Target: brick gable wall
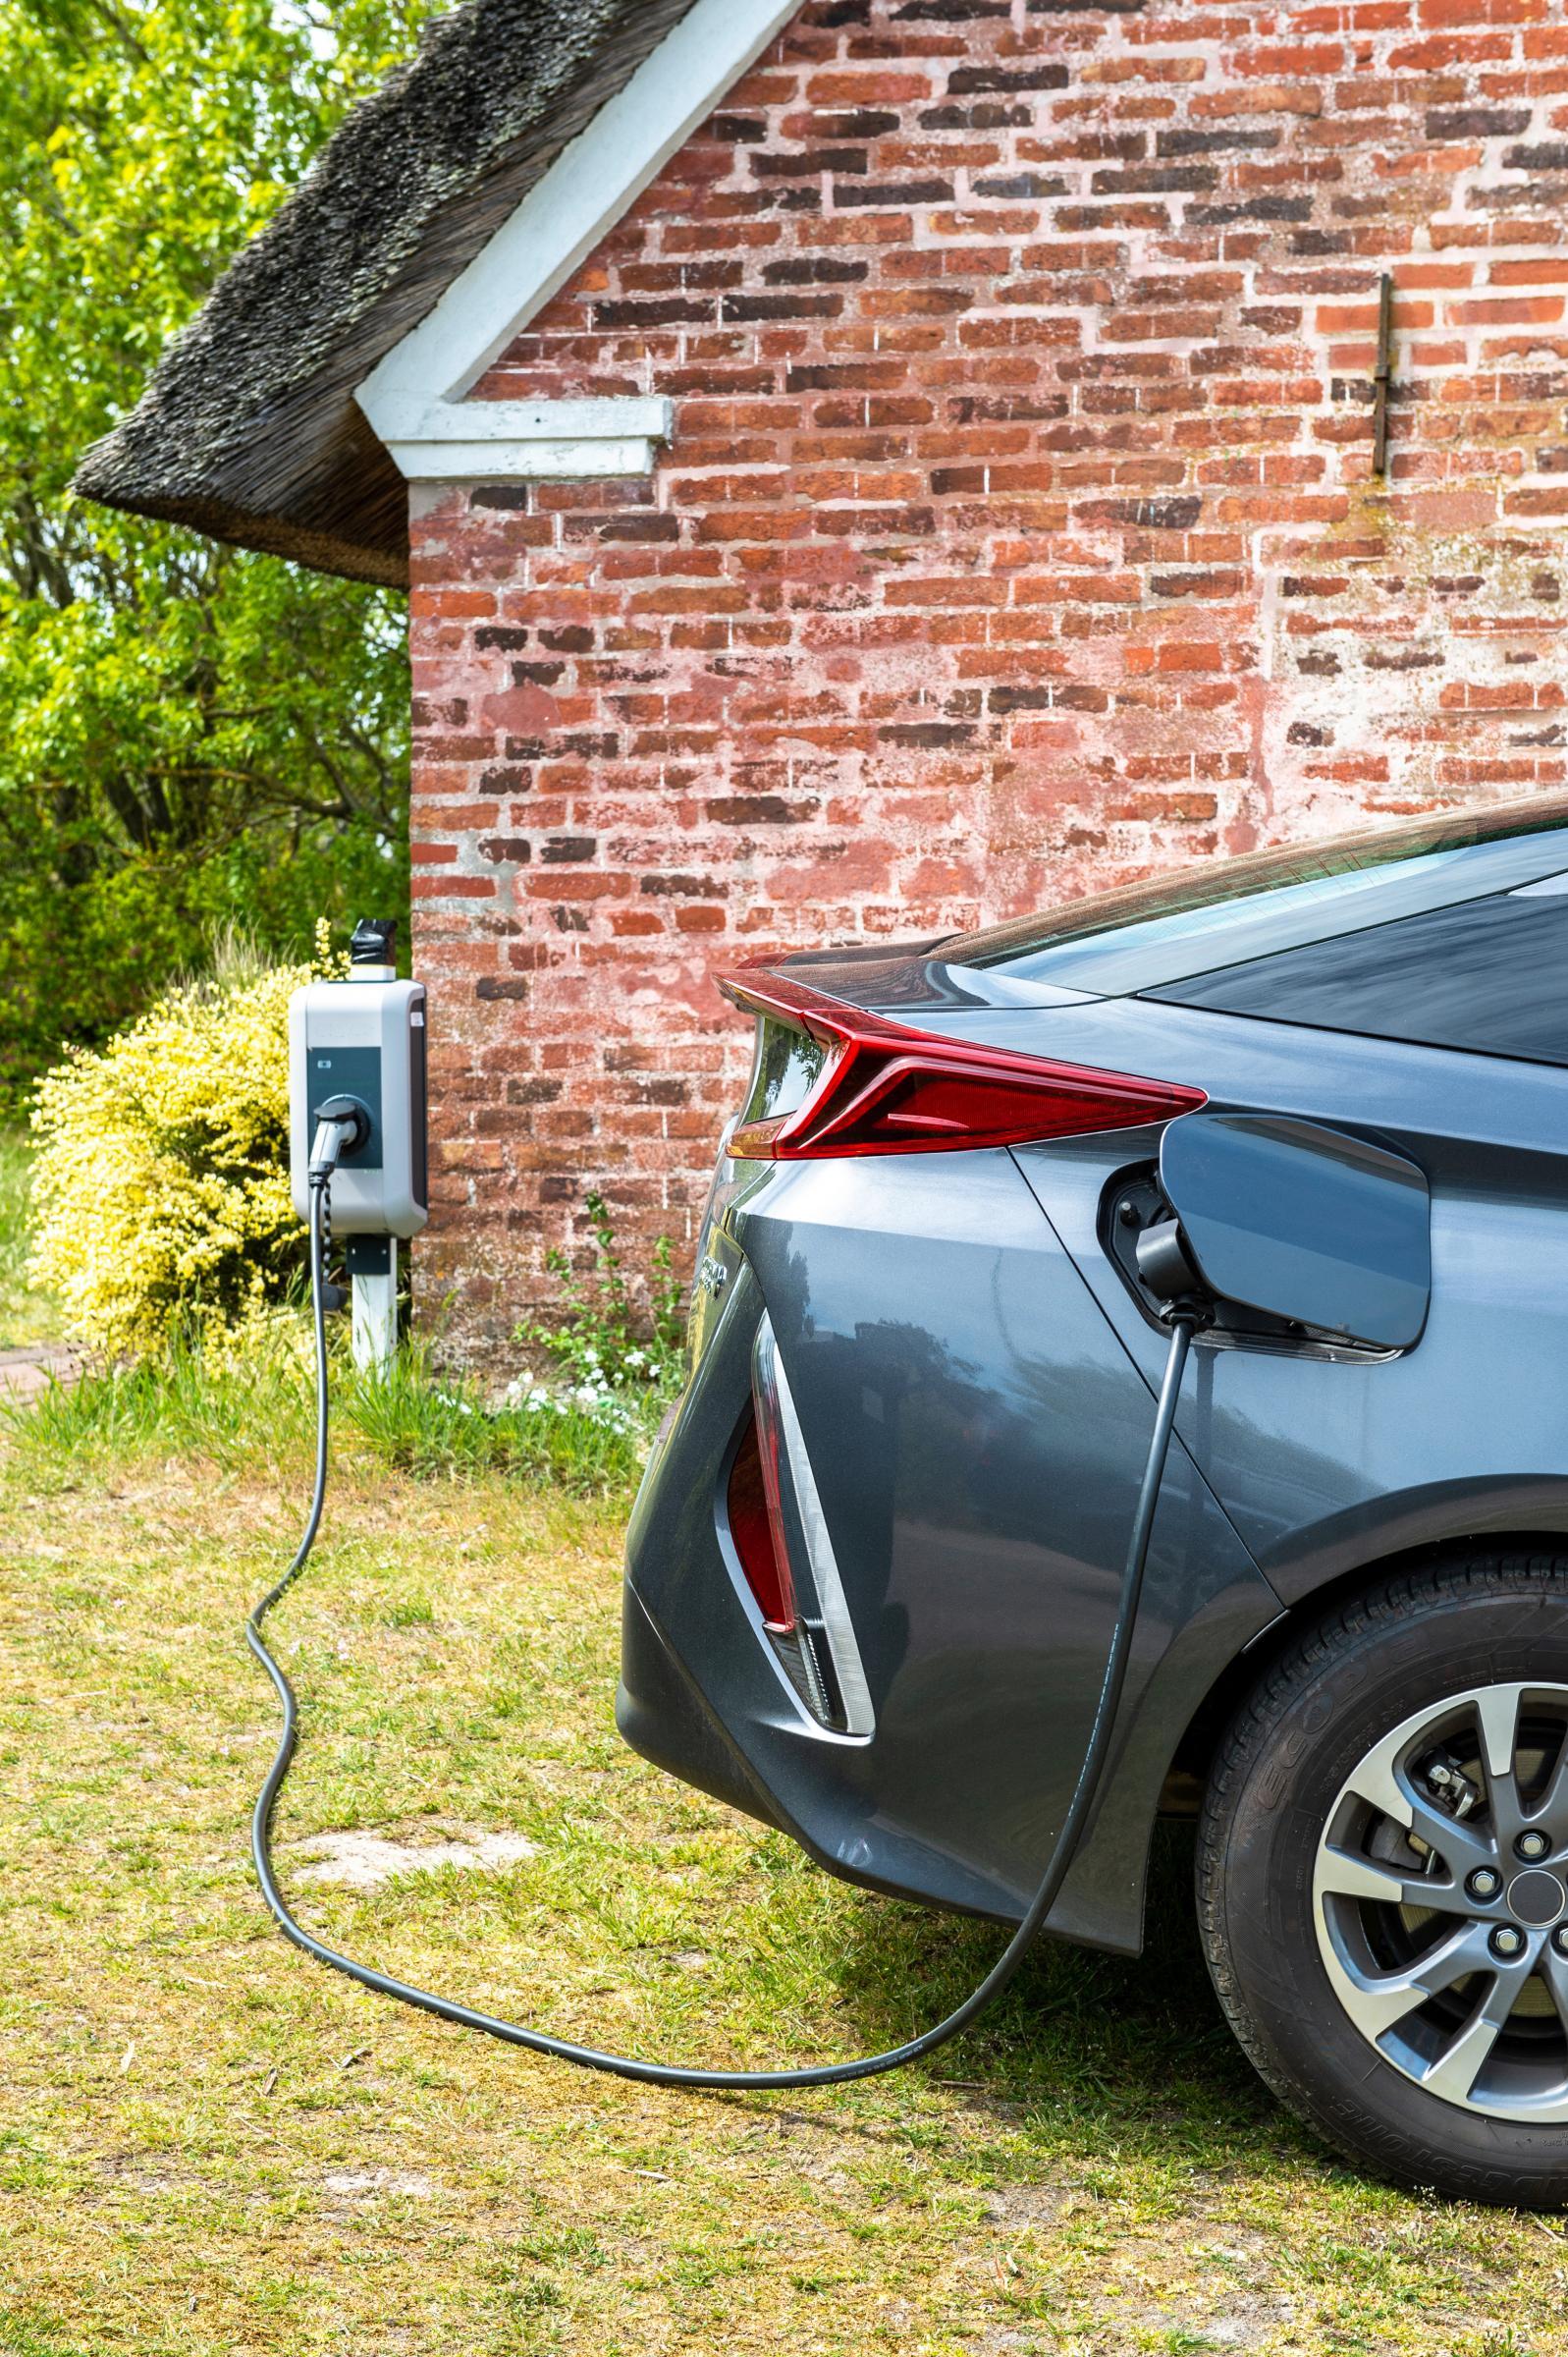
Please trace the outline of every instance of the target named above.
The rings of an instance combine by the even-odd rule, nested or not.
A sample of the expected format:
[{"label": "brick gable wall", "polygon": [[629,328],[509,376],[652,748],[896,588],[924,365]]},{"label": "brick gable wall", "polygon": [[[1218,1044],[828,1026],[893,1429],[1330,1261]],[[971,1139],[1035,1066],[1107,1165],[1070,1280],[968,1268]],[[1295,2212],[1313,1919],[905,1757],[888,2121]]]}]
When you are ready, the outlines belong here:
[{"label": "brick gable wall", "polygon": [[[1526,792],[1563,780],[1562,521],[1568,513],[1568,30],[1556,0],[1358,0],[1347,6],[1063,5],[1050,0],[814,0],[481,385],[475,398],[660,392],[676,398],[676,435],[650,481],[421,491],[413,512],[415,954],[435,995],[437,1223],[420,1260],[426,1295],[457,1288],[459,1332],[483,1344],[541,1293],[544,1247],[577,1240],[584,1185],[599,1183],[628,1237],[690,1239],[721,1121],[736,1100],[748,1040],[708,976],[775,945],[940,933],[1149,870],[1444,801]],[[1395,273],[1396,379],[1388,480],[1372,476],[1370,380],[1378,273]]]}]

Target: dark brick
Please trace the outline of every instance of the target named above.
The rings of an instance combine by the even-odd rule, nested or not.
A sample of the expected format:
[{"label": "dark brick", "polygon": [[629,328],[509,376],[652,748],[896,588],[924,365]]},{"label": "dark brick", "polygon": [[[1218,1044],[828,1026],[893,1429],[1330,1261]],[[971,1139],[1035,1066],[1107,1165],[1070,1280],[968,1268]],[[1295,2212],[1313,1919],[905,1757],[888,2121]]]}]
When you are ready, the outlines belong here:
[{"label": "dark brick", "polygon": [[871,266],[867,261],[814,255],[789,257],[765,263],[761,273],[764,281],[772,285],[798,285],[861,283],[867,278]]},{"label": "dark brick", "polygon": [[1174,497],[1146,499],[1130,503],[1125,520],[1140,529],[1187,531],[1198,521],[1204,506],[1199,495],[1183,495]]},{"label": "dark brick", "polygon": [[622,753],[622,741],[618,735],[605,732],[567,732],[555,740],[553,749],[560,755],[588,760],[615,760]]},{"label": "dark brick", "polygon": [[920,129],[930,131],[990,131],[1001,129],[1030,127],[1034,120],[1033,109],[1026,104],[987,100],[966,106],[950,105],[936,106],[919,116]]},{"label": "dark brick", "polygon": [[1532,110],[1528,107],[1507,108],[1475,105],[1464,107],[1429,109],[1425,119],[1426,137],[1433,140],[1485,138],[1499,136],[1516,136],[1529,128]]},{"label": "dark brick", "polygon": [[639,878],[639,892],[645,896],[695,899],[722,900],[727,896],[728,884],[714,877],[685,874],[648,874]]},{"label": "dark brick", "polygon": [[663,326],[711,324],[714,314],[713,305],[686,296],[652,299],[600,301],[593,306],[593,323],[598,330],[609,332],[625,329],[644,330]]},{"label": "dark brick", "polygon": [[1279,194],[1263,194],[1243,200],[1189,207],[1185,217],[1189,225],[1196,227],[1227,227],[1251,221],[1299,222],[1309,219],[1313,200],[1307,196],[1290,196]]},{"label": "dark brick", "polygon": [[676,513],[657,512],[648,514],[611,518],[598,527],[597,536],[603,542],[671,543],[678,541],[680,534],[680,519]]},{"label": "dark brick", "polygon": [[966,723],[925,722],[884,725],[877,732],[880,741],[896,745],[936,749],[950,748],[971,742],[975,735],[974,725]]},{"label": "dark brick", "polygon": [[1220,130],[1182,129],[1161,132],[1156,137],[1155,151],[1158,156],[1176,157],[1214,153],[1267,151],[1278,146],[1280,134],[1277,128]]},{"label": "dark brick", "polygon": [[1044,63],[1026,67],[960,67],[949,74],[946,86],[949,95],[1008,94],[1029,91],[1048,91],[1067,88],[1071,78],[1068,67],[1062,63]]},{"label": "dark brick", "polygon": [[1022,172],[1005,175],[979,175],[973,183],[976,194],[992,198],[1034,199],[1060,192],[1066,184],[1060,179],[1030,172]]},{"label": "dark brick", "polygon": [[812,805],[776,795],[759,795],[724,796],[713,799],[706,806],[709,817],[718,824],[736,827],[793,823],[808,815]]},{"label": "dark brick", "polygon": [[721,307],[721,316],[726,323],[741,323],[838,317],[842,311],[843,298],[836,293],[793,292],[765,295],[726,296]]},{"label": "dark brick", "polygon": [[953,183],[943,179],[930,178],[860,185],[851,182],[841,187],[836,182],[834,192],[835,203],[839,207],[868,207],[902,210],[910,206],[952,202],[954,198]]},{"label": "dark brick", "polygon": [[1214,189],[1217,184],[1218,174],[1213,167],[1193,166],[1133,165],[1095,171],[1091,178],[1091,192],[1098,195],[1201,192]]},{"label": "dark brick", "polygon": [[867,150],[863,147],[843,146],[758,153],[750,159],[750,169],[760,179],[798,178],[816,178],[828,173],[857,175],[867,170]]},{"label": "dark brick", "polygon": [[818,113],[816,124],[819,135],[831,139],[860,140],[878,137],[900,129],[902,119],[895,111],[865,108]]},{"label": "dark brick", "polygon": [[937,22],[965,23],[991,19],[1008,19],[1011,13],[1010,0],[904,0],[892,13],[892,22]]}]

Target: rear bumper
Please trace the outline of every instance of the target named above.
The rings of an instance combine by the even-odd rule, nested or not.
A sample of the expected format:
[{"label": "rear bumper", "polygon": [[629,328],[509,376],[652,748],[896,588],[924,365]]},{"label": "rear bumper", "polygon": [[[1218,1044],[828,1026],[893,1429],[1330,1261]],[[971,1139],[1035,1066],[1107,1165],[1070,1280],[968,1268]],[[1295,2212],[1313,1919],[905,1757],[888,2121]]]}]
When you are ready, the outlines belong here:
[{"label": "rear bumper", "polygon": [[621,1678],[616,1699],[616,1724],[623,1739],[644,1758],[687,1783],[767,1824],[782,1826],[778,1812],[713,1713],[628,1578],[623,1591]]}]

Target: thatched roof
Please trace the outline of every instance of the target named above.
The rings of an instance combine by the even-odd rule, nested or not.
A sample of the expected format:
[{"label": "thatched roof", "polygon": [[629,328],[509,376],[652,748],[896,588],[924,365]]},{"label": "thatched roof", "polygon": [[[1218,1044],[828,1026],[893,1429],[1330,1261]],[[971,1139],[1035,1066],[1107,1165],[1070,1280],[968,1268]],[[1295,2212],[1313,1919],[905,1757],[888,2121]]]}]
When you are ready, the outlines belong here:
[{"label": "thatched roof", "polygon": [[682,16],[691,0],[466,0],[427,28],[417,55],[347,118],[293,197],[221,277],[199,315],[169,349],[135,409],[80,462],[75,488],[101,503],[192,526],[226,541],[284,555],[324,571],[400,585],[406,577],[406,484],[353,402],[353,388],[430,308],[556,158]]}]

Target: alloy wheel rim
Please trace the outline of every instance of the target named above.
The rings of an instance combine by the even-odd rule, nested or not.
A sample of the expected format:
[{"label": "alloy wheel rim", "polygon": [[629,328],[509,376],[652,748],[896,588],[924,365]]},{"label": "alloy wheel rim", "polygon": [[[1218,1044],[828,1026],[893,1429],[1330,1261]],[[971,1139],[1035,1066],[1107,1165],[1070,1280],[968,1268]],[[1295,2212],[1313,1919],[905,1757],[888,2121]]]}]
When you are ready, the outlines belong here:
[{"label": "alloy wheel rim", "polygon": [[1320,1955],[1336,1996],[1353,2027],[1381,2058],[1436,2098],[1464,2110],[1526,2124],[1568,2122],[1568,1684],[1498,1682],[1469,1687],[1410,1716],[1367,1751],[1343,1784],[1318,1838],[1312,1911]]}]

